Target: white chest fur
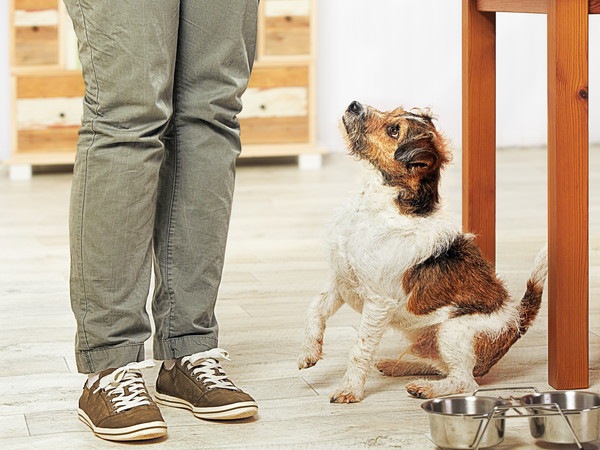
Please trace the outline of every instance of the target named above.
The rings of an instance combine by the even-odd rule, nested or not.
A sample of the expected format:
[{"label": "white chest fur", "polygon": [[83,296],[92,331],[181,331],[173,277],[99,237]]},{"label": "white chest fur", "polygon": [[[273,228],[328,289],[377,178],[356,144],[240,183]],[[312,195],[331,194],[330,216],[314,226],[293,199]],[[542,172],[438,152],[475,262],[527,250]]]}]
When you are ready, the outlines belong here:
[{"label": "white chest fur", "polygon": [[459,227],[450,221],[440,211],[426,217],[401,215],[395,201],[398,193],[395,188],[383,185],[380,176],[376,175],[367,182],[363,190],[353,197],[348,204],[337,212],[329,231],[329,243],[331,267],[338,282],[356,291],[357,298],[351,301],[346,300],[354,308],[360,310],[362,306],[351,303],[362,302],[366,296],[375,296],[402,303],[406,297],[402,287],[402,277],[406,270],[430,257],[444,252],[461,232]]}]

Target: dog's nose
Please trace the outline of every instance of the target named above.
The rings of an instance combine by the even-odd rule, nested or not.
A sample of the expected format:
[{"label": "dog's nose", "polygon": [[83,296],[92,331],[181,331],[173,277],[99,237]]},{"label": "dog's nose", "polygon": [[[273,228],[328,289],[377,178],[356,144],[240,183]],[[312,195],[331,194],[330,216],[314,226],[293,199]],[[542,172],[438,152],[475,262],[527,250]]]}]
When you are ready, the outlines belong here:
[{"label": "dog's nose", "polygon": [[348,110],[348,111],[354,114],[359,115],[364,111],[364,109],[362,105],[358,102],[357,101],[354,101],[349,105]]}]

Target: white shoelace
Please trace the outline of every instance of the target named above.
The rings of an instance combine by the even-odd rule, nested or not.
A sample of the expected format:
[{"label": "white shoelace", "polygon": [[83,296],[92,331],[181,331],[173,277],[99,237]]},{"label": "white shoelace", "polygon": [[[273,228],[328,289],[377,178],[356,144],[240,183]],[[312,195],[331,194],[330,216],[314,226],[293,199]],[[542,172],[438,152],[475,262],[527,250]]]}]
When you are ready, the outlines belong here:
[{"label": "white shoelace", "polygon": [[98,388],[93,392],[96,393],[101,389],[105,391],[113,404],[117,413],[131,409],[138,406],[147,405],[151,404],[141,374],[141,369],[153,367],[155,362],[149,360],[131,363],[119,368],[100,379]]},{"label": "white shoelace", "polygon": [[203,352],[196,353],[186,357],[182,358],[182,364],[187,364],[187,369],[190,370],[192,375],[196,377],[196,380],[205,384],[209,390],[217,388],[237,391],[239,390],[227,377],[218,361],[220,359],[225,359],[230,361],[229,354],[224,349],[216,348]]}]

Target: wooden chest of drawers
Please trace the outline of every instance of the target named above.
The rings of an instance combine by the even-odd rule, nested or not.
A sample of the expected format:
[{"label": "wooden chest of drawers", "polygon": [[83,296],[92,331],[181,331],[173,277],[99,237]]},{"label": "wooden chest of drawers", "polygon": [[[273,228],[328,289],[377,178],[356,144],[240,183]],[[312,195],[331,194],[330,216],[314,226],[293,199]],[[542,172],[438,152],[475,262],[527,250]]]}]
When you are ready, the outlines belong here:
[{"label": "wooden chest of drawers", "polygon": [[[33,165],[73,164],[81,115],[84,89],[80,70],[77,66],[76,45],[69,19],[61,0],[10,0],[12,104],[12,153],[8,163],[11,178],[26,178],[31,176]],[[319,167],[323,150],[316,145],[315,121],[315,0],[261,0],[260,6],[257,56],[249,87],[243,98],[245,108],[240,116],[242,128],[243,157],[298,156],[301,167]]]}]

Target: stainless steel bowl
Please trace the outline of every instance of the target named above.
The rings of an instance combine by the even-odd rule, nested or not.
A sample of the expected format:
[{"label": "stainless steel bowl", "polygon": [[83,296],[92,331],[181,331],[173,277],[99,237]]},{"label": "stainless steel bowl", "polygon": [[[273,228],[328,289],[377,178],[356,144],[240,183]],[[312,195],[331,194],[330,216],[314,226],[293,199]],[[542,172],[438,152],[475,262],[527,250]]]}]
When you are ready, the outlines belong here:
[{"label": "stainless steel bowl", "polygon": [[540,440],[552,443],[567,444],[575,443],[573,436],[562,416],[548,408],[536,408],[535,406],[556,404],[561,408],[580,442],[590,442],[600,438],[600,395],[591,392],[579,391],[553,391],[527,395],[518,399],[521,403],[531,407],[531,412],[539,416],[530,418],[530,430],[533,437]]},{"label": "stainless steel bowl", "polygon": [[424,402],[421,406],[428,414],[432,440],[438,447],[456,449],[472,449],[475,445],[480,434],[483,433],[479,444],[480,448],[492,447],[502,442],[504,438],[505,425],[504,412],[497,414],[498,419],[494,419],[486,426],[488,419],[495,407],[506,406],[511,404],[503,399],[479,396],[458,396],[460,397],[440,398],[434,399]]}]

